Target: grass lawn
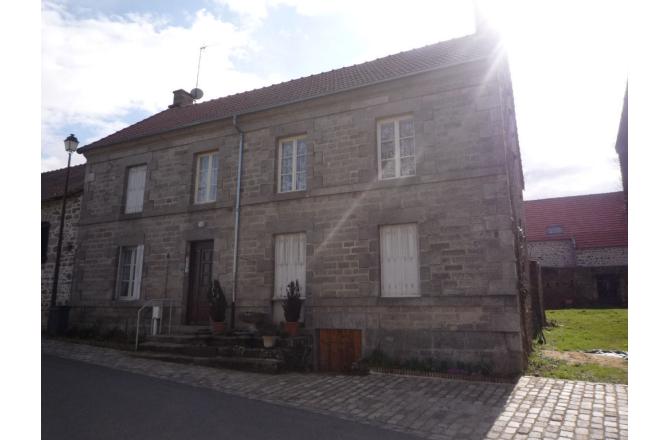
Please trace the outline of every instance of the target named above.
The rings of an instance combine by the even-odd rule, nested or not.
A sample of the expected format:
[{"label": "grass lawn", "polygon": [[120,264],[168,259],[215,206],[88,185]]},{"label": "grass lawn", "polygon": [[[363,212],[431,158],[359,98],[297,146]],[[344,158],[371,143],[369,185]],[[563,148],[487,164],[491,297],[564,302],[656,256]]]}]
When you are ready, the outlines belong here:
[{"label": "grass lawn", "polygon": [[542,345],[534,343],[534,350],[529,360],[529,367],[527,373],[533,375],[563,379],[613,383],[628,383],[628,367],[616,367],[599,365],[594,363],[572,363],[547,357],[543,354],[543,350],[554,350],[563,352],[599,349],[628,351],[628,339],[627,309],[563,309],[565,310],[546,310],[547,320],[556,326],[544,329],[546,344]]},{"label": "grass lawn", "polygon": [[554,322],[558,326],[544,329],[546,340],[545,349],[564,351],[579,351],[596,349],[628,351],[628,330],[627,309],[564,309],[562,310],[550,310],[546,311],[548,322]]}]

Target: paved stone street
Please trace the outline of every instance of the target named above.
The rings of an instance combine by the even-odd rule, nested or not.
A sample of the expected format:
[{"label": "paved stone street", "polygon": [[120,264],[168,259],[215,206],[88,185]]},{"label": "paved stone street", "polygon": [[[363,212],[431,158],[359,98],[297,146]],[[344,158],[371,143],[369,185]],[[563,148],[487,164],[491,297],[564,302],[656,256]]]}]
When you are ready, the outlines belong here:
[{"label": "paved stone street", "polygon": [[373,374],[366,376],[347,376],[316,374],[294,374],[266,375],[170,363],[136,358],[123,351],[51,340],[41,340],[43,353],[212,389],[238,396],[311,411],[433,439],[628,439],[627,386],[529,377],[522,377],[516,385],[459,381],[434,378]]}]

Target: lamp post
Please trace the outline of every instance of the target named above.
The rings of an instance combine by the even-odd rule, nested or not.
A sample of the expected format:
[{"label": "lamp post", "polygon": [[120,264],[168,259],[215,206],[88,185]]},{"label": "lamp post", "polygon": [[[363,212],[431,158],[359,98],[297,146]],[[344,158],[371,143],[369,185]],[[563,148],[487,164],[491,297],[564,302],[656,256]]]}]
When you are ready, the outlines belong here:
[{"label": "lamp post", "polygon": [[71,157],[72,153],[76,150],[79,143],[76,137],[71,133],[64,141],[65,149],[68,154],[68,159],[61,211],[60,220],[60,226],[57,246],[56,257],[53,276],[53,281],[47,328],[48,334],[54,334],[59,332],[62,327],[61,321],[65,318],[60,315],[59,310],[56,306],[57,294],[62,246],[65,212],[68,188],[70,169]]}]

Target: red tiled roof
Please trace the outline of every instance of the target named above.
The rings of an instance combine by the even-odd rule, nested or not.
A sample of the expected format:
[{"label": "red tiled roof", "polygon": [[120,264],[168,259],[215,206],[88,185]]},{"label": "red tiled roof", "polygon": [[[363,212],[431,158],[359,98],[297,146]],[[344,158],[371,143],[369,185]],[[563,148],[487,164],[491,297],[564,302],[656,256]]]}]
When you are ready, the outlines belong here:
[{"label": "red tiled roof", "polygon": [[495,47],[487,39],[474,35],[442,42],[388,56],[371,61],[277,84],[184,107],[170,108],[79,149],[79,153],[95,147],[106,146],[167,131],[250,112],[335,93],[438,68],[470,61],[489,56]]},{"label": "red tiled roof", "polygon": [[[528,241],[539,241],[575,239],[575,245],[577,249],[627,246],[627,216],[623,192],[608,193],[525,201],[524,203]],[[562,234],[548,235],[547,228],[551,226],[559,226],[564,230]]]},{"label": "red tiled roof", "polygon": [[[64,190],[66,172],[66,168],[41,173],[41,187],[42,201],[62,197]],[[85,164],[70,167],[70,173],[68,185],[68,195],[72,195],[77,193],[83,191]]]}]

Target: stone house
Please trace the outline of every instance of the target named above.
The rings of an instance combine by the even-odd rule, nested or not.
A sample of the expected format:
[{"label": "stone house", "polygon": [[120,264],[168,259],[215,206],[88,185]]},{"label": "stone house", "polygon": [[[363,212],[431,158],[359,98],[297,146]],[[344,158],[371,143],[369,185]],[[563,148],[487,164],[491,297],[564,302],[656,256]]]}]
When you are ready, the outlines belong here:
[{"label": "stone house", "polygon": [[[66,168],[52,171],[41,173],[41,311],[41,321],[43,330],[46,326],[51,298],[55,263],[65,180]],[[85,165],[78,165],[70,168],[70,175],[66,205],[63,232],[63,241],[57,293],[57,304],[69,303],[73,277],[74,258],[77,247],[77,235],[83,189]]]},{"label": "stone house", "polygon": [[525,201],[525,208],[529,259],[538,261],[541,266],[544,306],[548,309],[569,306],[587,306],[598,305],[625,306],[627,302],[627,268],[628,264],[627,223],[624,192],[608,193]]},{"label": "stone house", "polygon": [[182,325],[208,322],[206,294],[212,279],[219,279],[234,310],[237,329],[245,312],[262,312],[282,321],[280,302],[289,280],[299,280],[305,300],[304,328],[314,333],[317,352],[329,331],[348,330],[360,356],[377,349],[400,358],[433,358],[472,363],[489,362],[497,373],[516,373],[523,370],[530,345],[526,325],[526,255],[523,236],[523,180],[510,75],[506,55],[491,34],[474,34],[351,66],[197,104],[189,93],[178,89],[168,109],[79,149],[87,161],[71,321],[132,328],[139,305],[152,298],[170,298],[176,301],[175,318]]}]

